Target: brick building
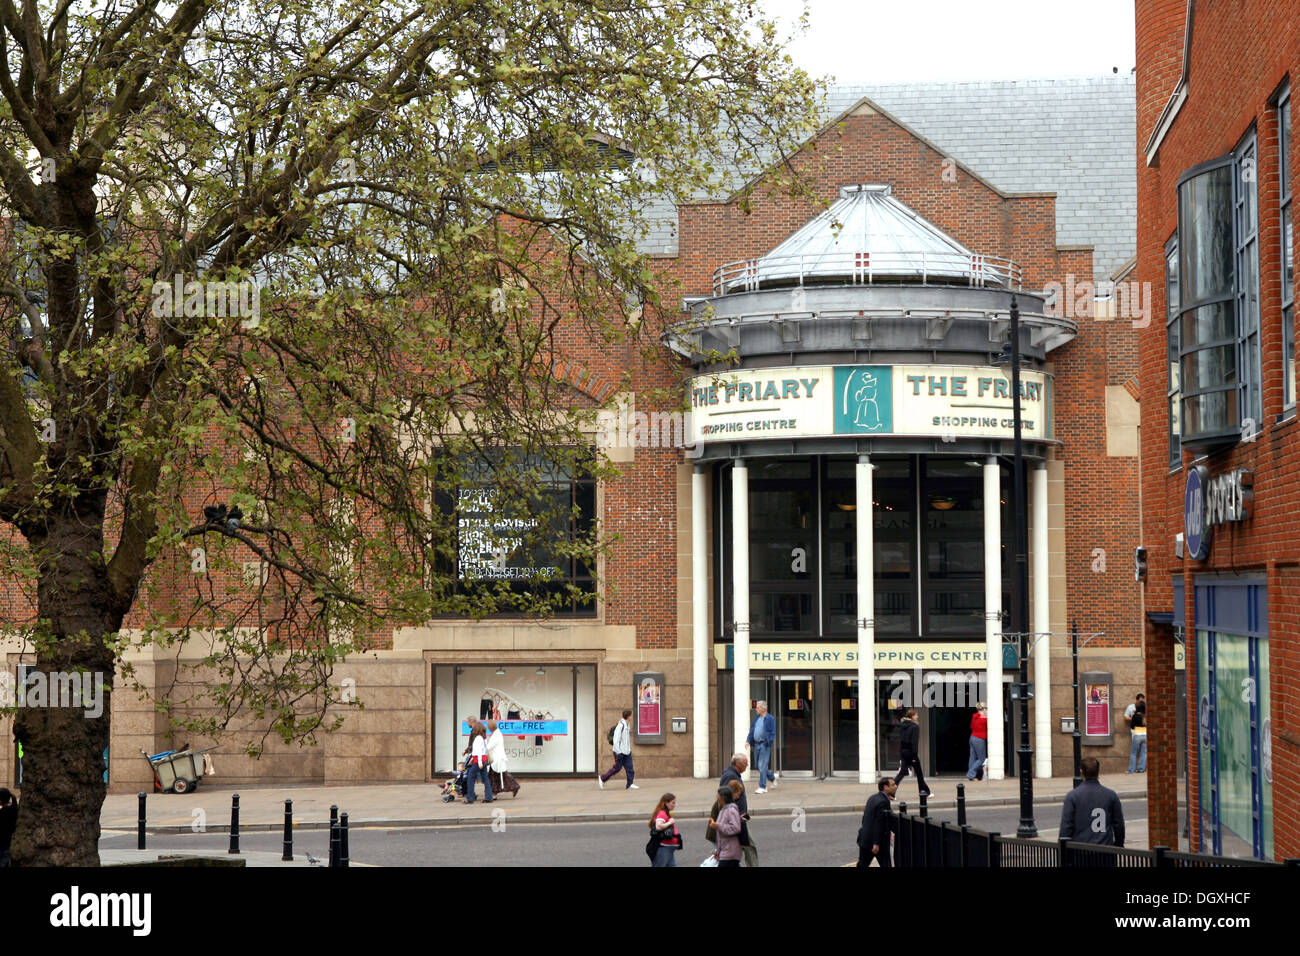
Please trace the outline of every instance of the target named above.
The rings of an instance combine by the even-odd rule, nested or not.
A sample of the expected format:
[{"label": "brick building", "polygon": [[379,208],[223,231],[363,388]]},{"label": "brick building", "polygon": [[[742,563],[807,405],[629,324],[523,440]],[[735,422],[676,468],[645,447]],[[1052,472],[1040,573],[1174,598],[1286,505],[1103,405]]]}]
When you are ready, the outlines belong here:
[{"label": "brick building", "polygon": [[[1127,761],[1128,741],[1115,731],[1124,702],[1144,686],[1140,613],[1126,558],[1137,543],[1136,334],[1123,295],[1094,302],[1093,283],[1123,276],[1133,254],[1132,79],[833,89],[824,128],[797,159],[812,175],[820,205],[756,191],[747,203],[730,191],[662,211],[644,247],[677,283],[667,297],[684,309],[645,322],[667,344],[646,360],[634,345],[598,348],[578,328],[559,338],[565,357],[554,372],[590,401],[618,400],[596,436],[623,475],[598,487],[575,475],[557,477],[580,509],[622,537],[598,572],[602,582],[597,605],[542,623],[523,620],[441,621],[395,631],[389,644],[338,670],[366,705],[314,750],[272,746],[258,764],[224,746],[219,769],[225,780],[422,781],[454,765],[469,712],[524,723],[506,725],[514,773],[591,775],[607,760],[603,734],[624,707],[637,707],[637,771],[648,776],[714,773],[746,735],[751,701],[767,698],[778,721],[776,766],[788,773],[861,775],[896,766],[898,717],[908,695],[922,713],[922,761],[928,772],[963,773],[974,697],[990,701],[991,775],[1014,772],[1009,686],[1016,653],[1001,644],[1012,566],[1008,368],[998,365],[1013,297],[1021,314],[1031,539],[1035,773],[1070,774],[1070,739],[1059,718],[1074,714],[1066,631],[1073,620],[1090,636],[1080,658],[1097,701],[1087,712],[1085,746],[1115,772]],[[149,705],[117,697],[110,786],[134,790],[146,781],[139,749],[161,750],[167,728]],[[143,683],[170,687],[192,661],[151,654],[132,661]],[[660,426],[694,441],[688,449],[666,446]],[[14,779],[13,754],[2,754],[0,779]],[[733,399],[737,416],[710,417]],[[692,415],[674,419],[673,409],[690,400]]]},{"label": "brick building", "polygon": [[1163,319],[1141,335],[1143,539],[1151,554],[1145,589],[1147,683],[1151,701],[1150,841],[1174,846],[1179,834],[1177,764],[1185,756],[1191,847],[1209,852],[1280,859],[1300,855],[1300,723],[1297,718],[1300,552],[1295,544],[1300,488],[1294,477],[1300,451],[1296,422],[1291,198],[1299,164],[1289,86],[1300,67],[1300,26],[1291,3],[1231,4],[1144,0],[1137,4],[1138,279],[1153,286]]}]

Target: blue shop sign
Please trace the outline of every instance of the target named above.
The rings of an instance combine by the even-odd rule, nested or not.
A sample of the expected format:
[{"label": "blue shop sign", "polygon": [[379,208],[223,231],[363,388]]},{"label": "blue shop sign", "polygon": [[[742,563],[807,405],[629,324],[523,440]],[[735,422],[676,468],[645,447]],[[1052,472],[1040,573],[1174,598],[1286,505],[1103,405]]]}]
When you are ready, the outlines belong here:
[{"label": "blue shop sign", "polygon": [[1206,487],[1208,479],[1208,471],[1205,466],[1193,466],[1188,469],[1184,500],[1184,535],[1188,558],[1195,560],[1204,560],[1208,554],[1210,530],[1206,505]]}]

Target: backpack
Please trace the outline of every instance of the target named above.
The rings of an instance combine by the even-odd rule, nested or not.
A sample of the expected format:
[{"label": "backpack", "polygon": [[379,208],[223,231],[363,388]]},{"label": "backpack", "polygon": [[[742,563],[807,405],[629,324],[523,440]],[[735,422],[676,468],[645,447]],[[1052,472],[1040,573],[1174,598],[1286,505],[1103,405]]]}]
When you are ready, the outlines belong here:
[{"label": "backpack", "polygon": [[617,727],[617,723],[616,725],[612,726],[607,733],[607,738],[608,744],[612,746],[614,742],[614,738]]}]

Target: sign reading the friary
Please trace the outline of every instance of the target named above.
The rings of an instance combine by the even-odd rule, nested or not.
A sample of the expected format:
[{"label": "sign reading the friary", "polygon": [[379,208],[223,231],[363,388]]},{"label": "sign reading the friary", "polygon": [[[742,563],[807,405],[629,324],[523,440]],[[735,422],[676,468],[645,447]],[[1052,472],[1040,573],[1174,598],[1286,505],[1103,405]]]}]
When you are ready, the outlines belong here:
[{"label": "sign reading the friary", "polygon": [[[841,436],[909,436],[949,438],[1013,438],[1013,403],[1009,374],[997,367],[872,365],[868,366],[820,366],[743,370],[695,377],[691,384],[690,443],[781,438],[807,438]],[[1021,372],[1022,435],[1030,441],[1051,438],[1051,378],[1043,372]]]}]

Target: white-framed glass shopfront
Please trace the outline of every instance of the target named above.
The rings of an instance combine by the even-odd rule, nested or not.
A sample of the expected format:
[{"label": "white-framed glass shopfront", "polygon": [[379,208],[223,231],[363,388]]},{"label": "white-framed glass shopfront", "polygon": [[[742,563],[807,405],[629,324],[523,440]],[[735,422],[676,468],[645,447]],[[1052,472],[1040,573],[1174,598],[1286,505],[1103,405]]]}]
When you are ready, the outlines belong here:
[{"label": "white-framed glass shopfront", "polygon": [[1195,654],[1196,658],[1198,733],[1198,804],[1201,853],[1271,859],[1273,854],[1273,824],[1270,677],[1266,582],[1262,579],[1229,579],[1203,577],[1196,580]]},{"label": "white-framed glass shopfront", "polygon": [[516,776],[534,774],[588,774],[596,772],[598,734],[596,727],[596,665],[547,662],[493,664],[433,664],[432,702],[433,774],[451,773],[468,744],[467,717],[498,719],[506,741],[506,755],[510,772]]}]

